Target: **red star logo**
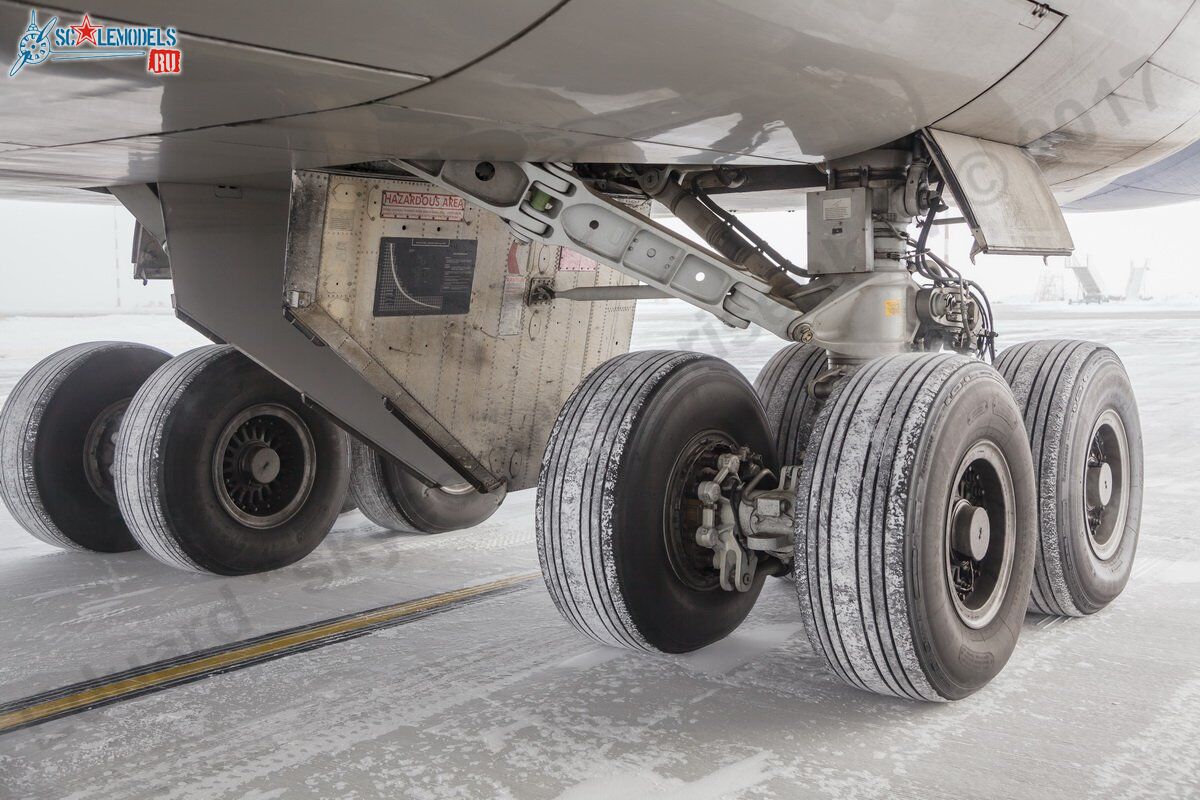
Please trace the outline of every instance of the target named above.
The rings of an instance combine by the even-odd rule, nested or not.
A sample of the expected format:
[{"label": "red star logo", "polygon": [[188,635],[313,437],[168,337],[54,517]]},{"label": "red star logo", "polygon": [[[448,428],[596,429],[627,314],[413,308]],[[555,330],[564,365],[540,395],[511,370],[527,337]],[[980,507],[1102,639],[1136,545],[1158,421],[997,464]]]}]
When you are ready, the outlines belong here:
[{"label": "red star logo", "polygon": [[89,15],[85,13],[79,25],[67,26],[76,32],[77,36],[75,46],[80,46],[89,41],[93,46],[99,46],[96,37],[96,33],[102,27],[92,25]]}]

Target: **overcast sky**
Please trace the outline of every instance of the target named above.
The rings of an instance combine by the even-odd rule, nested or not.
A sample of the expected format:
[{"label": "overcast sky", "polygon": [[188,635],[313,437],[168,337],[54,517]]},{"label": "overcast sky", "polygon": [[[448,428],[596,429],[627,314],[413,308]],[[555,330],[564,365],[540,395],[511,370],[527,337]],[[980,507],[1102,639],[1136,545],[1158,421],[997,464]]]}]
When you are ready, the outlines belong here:
[{"label": "overcast sky", "polygon": [[[0,200],[0,313],[18,313],[169,309],[170,282],[153,282],[144,287],[133,279],[130,258],[133,220],[120,206],[108,205],[28,203]],[[1193,226],[1200,223],[1200,202],[1149,210],[1099,214],[1071,214],[1066,217],[1081,260],[1090,254],[1108,292],[1119,293],[1123,290],[1131,261],[1152,261],[1146,291],[1158,299],[1194,300],[1200,296],[1200,266]],[[994,300],[1020,301],[1034,298],[1042,265],[1040,258],[980,257],[976,267],[969,265],[970,236],[962,226],[954,228],[947,248],[953,263],[984,286]],[[796,263],[805,262],[804,212],[746,215],[742,218]],[[1065,277],[1066,294],[1072,298],[1077,292],[1073,277]]]}]

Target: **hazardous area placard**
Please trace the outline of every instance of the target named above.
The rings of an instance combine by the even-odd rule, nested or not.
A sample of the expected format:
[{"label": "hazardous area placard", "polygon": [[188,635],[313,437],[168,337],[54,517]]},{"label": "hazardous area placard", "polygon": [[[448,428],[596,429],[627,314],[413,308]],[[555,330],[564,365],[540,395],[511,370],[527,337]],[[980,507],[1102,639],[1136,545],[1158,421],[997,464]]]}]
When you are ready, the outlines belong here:
[{"label": "hazardous area placard", "polygon": [[385,218],[448,221],[460,221],[464,220],[465,200],[456,195],[419,191],[406,191],[386,190],[382,193],[381,216]]}]

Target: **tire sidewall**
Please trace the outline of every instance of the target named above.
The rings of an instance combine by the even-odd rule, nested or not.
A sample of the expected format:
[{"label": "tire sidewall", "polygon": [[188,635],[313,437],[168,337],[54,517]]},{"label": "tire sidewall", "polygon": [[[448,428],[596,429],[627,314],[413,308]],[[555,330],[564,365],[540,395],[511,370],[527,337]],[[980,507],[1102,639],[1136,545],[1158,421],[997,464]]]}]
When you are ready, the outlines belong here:
[{"label": "tire sidewall", "polygon": [[147,346],[119,344],[94,350],[72,365],[71,371],[56,386],[41,412],[32,453],[33,473],[40,505],[57,530],[80,547],[97,552],[123,552],[137,549],[139,545],[127,527],[118,506],[102,498],[89,483],[84,466],[84,443],[90,428],[102,411],[117,402],[130,399],[155,370],[170,358],[166,352]]},{"label": "tire sidewall", "polygon": [[721,433],[765,456],[769,468],[775,469],[774,450],[762,408],[748,382],[730,366],[715,358],[687,361],[659,383],[645,399],[626,441],[615,486],[611,522],[611,539],[616,578],[633,623],[645,640],[662,652],[688,652],[723,638],[741,623],[752,608],[763,585],[764,573],[759,572],[749,591],[699,590],[684,583],[672,568],[665,540],[666,496],[677,456],[697,434],[710,430]]},{"label": "tire sidewall", "polygon": [[[298,394],[237,351],[232,350],[205,364],[167,414],[163,427],[159,475],[162,497],[158,500],[177,542],[188,558],[204,570],[224,574],[243,574],[276,569],[298,561],[312,551],[325,537],[340,511],[348,479],[344,435],[335,426],[301,401]],[[213,456],[224,427],[237,413],[260,403],[275,403],[287,407],[304,422],[312,436],[315,456],[313,484],[304,503],[292,518],[271,529],[256,529],[241,524],[226,511],[218,499],[213,479]]]},{"label": "tire sidewall", "polygon": [[[945,699],[959,699],[976,691],[998,674],[1014,651],[1029,601],[1036,545],[1036,492],[1032,459],[1022,419],[1006,383],[990,370],[973,370],[967,383],[949,382],[933,405],[917,460],[906,512],[910,522],[905,533],[908,605],[917,656],[932,687]],[[946,515],[959,464],[973,446],[985,439],[995,444],[1007,460],[1013,484],[1015,517],[1011,525],[1015,538],[1012,570],[1005,598],[995,618],[980,630],[969,627],[959,617],[951,597],[945,567]]]},{"label": "tire sidewall", "polygon": [[[1058,532],[1064,574],[1069,594],[1081,613],[1091,614],[1106,606],[1121,593],[1128,581],[1136,553],[1143,487],[1143,460],[1140,424],[1136,403],[1127,375],[1110,350],[1098,350],[1081,372],[1067,412],[1067,425],[1063,433],[1058,454],[1057,519],[1063,522]],[[1094,425],[1104,410],[1114,410],[1124,426],[1129,450],[1129,506],[1121,541],[1116,552],[1108,560],[1101,560],[1091,547],[1084,507],[1084,474]]]},{"label": "tire sidewall", "polygon": [[427,485],[397,462],[389,457],[376,453],[375,457],[383,461],[381,473],[386,481],[387,494],[406,520],[419,532],[434,534],[469,528],[484,522],[497,511],[506,496],[503,488],[487,493],[475,491],[460,494],[443,491],[440,487]]}]

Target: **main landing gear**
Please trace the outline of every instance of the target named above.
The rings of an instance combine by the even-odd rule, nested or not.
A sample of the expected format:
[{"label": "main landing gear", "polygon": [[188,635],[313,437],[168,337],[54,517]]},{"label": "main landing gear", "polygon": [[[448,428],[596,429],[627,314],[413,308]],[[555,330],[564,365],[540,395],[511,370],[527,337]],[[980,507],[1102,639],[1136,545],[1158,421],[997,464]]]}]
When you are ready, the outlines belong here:
[{"label": "main landing gear", "polygon": [[[807,201],[809,252],[804,268],[793,265],[711,201],[703,187],[738,185],[738,171],[646,166],[407,161],[391,165],[500,217],[519,240],[571,248],[647,286],[593,286],[588,297],[618,300],[645,289],[683,299],[733,327],[757,325],[789,342],[750,385],[732,365],[708,355],[667,351],[620,354],[591,371],[568,399],[549,433],[537,487],[536,529],[539,560],[552,599],[568,623],[598,642],[643,651],[686,653],[722,639],[746,619],[769,576],[791,575],[807,638],[833,674],[850,686],[885,695],[932,701],[964,698],[993,680],[1014,652],[1026,608],[1057,615],[1090,615],[1115,600],[1129,579],[1139,531],[1143,464],[1136,404],[1121,361],[1103,345],[1073,341],[1030,341],[995,356],[992,311],[981,289],[925,247],[944,186],[954,184],[919,140],[911,139],[824,165]],[[175,358],[143,346],[98,343],[65,350],[41,363],[20,383],[0,416],[0,494],[18,521],[45,541],[70,547],[117,551],[140,545],[156,558],[183,569],[238,575],[292,564],[319,544],[347,499],[383,527],[434,533],[473,525],[491,516],[503,495],[449,429],[410,439],[425,448],[418,471],[349,438],[296,391],[229,346],[204,347]],[[285,330],[257,340],[262,363],[286,356],[290,383],[324,385],[324,400],[386,433],[404,410],[381,402],[368,382],[353,392],[320,381],[372,368],[354,356],[313,369]],[[659,201],[696,232],[708,248],[665,229],[609,195]],[[261,281],[261,302],[223,320],[243,340],[254,335],[245,317],[278,309],[274,283]],[[262,242],[225,210],[245,265]],[[216,215],[220,202],[176,186],[177,198]],[[529,304],[552,288],[540,272],[523,295]],[[295,288],[289,307],[304,309],[307,289]],[[288,242],[306,265],[308,240]],[[260,213],[281,238],[280,215]],[[406,395],[407,414],[429,411]],[[333,325],[312,306],[309,322]]]},{"label": "main landing gear", "polygon": [[168,565],[192,571],[234,575],[277,569],[302,559],[322,541],[338,515],[357,508],[371,521],[388,529],[438,533],[470,527],[487,519],[503,501],[503,491],[481,494],[468,485],[431,487],[367,445],[352,441],[297,393],[230,346],[205,346],[173,358],[157,348],[122,342],[95,342],[75,346],[48,357],[21,379],[0,415],[0,495],[18,522],[41,540],[63,548],[110,552],[140,549]]},{"label": "main landing gear", "polygon": [[[1013,652],[1032,590],[1033,608],[1048,614],[1089,614],[1111,601],[1125,584],[1136,541],[1141,459],[1136,411],[1120,361],[1106,348],[1082,342],[1039,342],[1015,348],[1001,356],[1001,372],[975,359],[953,354],[913,353],[870,359],[853,369],[826,394],[802,344],[782,351],[754,392],[729,364],[711,357],[681,352],[639,352],[613,359],[589,375],[562,409],[547,447],[537,501],[537,542],[543,574],[557,608],[572,625],[600,643],[675,654],[696,649],[730,634],[748,614],[767,575],[794,569],[797,596],[809,639],[836,676],[859,689],[919,700],[954,700],[975,692],[999,673]],[[802,464],[780,466],[780,450]],[[1050,394],[1047,379],[1064,393]]]},{"label": "main landing gear", "polygon": [[[537,536],[543,575],[557,608],[572,625],[598,642],[640,650],[684,653],[725,637],[746,617],[768,575],[792,574],[810,644],[844,683],[870,692],[920,700],[956,700],[975,692],[999,674],[1014,650],[1027,607],[1053,614],[1091,614],[1115,598],[1128,578],[1137,536],[1142,464],[1136,406],[1121,364],[1107,348],[1082,342],[1034,342],[1004,354],[993,369],[985,360],[994,352],[991,310],[981,290],[923,247],[941,194],[924,177],[931,166],[892,149],[828,168],[830,191],[809,196],[809,282],[799,284],[782,273],[792,269],[767,246],[720,216],[682,174],[632,167],[602,175],[609,182],[635,176],[638,187],[664,203],[727,259],[719,263],[680,244],[664,251],[658,231],[609,204],[558,166],[520,166],[528,182],[510,196],[479,192],[519,235],[578,247],[735,324],[747,319],[794,341],[765,366],[752,390],[729,365],[713,358],[675,352],[636,353],[611,360],[588,376],[565,405],[550,436],[538,489]],[[422,174],[450,189],[472,189],[459,165],[431,164]],[[707,269],[729,280],[717,294],[698,293],[686,282],[705,279]],[[903,232],[913,217],[926,213],[918,240]]]}]

